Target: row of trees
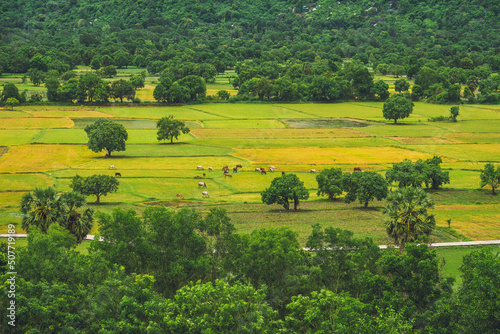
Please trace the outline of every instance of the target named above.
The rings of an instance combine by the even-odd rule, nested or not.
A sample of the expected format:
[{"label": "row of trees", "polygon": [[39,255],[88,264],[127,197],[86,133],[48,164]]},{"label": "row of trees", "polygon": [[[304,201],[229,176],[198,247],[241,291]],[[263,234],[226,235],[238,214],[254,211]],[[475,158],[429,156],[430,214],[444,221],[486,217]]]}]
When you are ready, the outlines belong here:
[{"label": "row of trees", "polygon": [[[16,332],[37,330],[43,332],[126,332],[143,333],[176,332],[188,333],[211,332],[286,332],[301,333],[322,331],[329,332],[381,332],[406,333],[415,331],[493,333],[500,324],[496,304],[500,297],[500,291],[495,282],[499,279],[500,263],[492,250],[482,249],[466,256],[461,267],[463,284],[452,290],[453,279],[443,277],[435,251],[428,248],[425,238],[405,246],[404,250],[380,250],[370,238],[356,239],[352,232],[331,227],[324,229],[316,223],[305,244],[316,252],[306,252],[300,247],[296,234],[288,229],[261,229],[248,234],[239,235],[223,209],[214,208],[204,217],[194,210],[182,209],[176,212],[162,207],[147,207],[141,216],[131,210],[116,209],[110,214],[98,213],[99,233],[105,241],[93,241],[87,253],[75,252],[76,239],[56,224],[52,224],[44,235],[35,226],[30,230],[27,247],[18,248],[16,287]],[[0,275],[6,275],[7,247],[2,245],[0,255]],[[0,314],[5,321],[9,309],[1,308]],[[8,293],[10,284],[2,284],[1,293]]]}]

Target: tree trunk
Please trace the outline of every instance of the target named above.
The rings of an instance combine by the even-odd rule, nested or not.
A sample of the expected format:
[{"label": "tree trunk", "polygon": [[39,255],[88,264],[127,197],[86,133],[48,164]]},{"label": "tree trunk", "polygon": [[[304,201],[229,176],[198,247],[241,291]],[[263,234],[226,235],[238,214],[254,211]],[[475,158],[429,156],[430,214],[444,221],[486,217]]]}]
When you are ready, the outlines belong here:
[{"label": "tree trunk", "polygon": [[100,195],[98,194],[96,195],[97,201],[96,199],[96,204],[100,204]]},{"label": "tree trunk", "polygon": [[394,118],[394,124],[397,124],[397,118]]},{"label": "tree trunk", "polygon": [[364,207],[368,207],[368,202],[367,200],[364,204]]}]

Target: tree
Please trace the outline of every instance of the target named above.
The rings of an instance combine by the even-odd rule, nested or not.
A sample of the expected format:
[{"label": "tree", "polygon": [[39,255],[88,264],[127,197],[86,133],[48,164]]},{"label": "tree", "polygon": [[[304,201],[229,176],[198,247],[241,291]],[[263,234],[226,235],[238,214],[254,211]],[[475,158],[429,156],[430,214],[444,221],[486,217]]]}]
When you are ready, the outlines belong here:
[{"label": "tree", "polygon": [[134,88],[136,90],[144,87],[145,83],[145,80],[143,76],[141,75],[134,75],[130,78],[130,82]]},{"label": "tree", "polygon": [[403,79],[396,80],[394,83],[396,93],[397,92],[401,92],[408,91],[410,87],[410,85],[406,79],[402,78]]},{"label": "tree", "polygon": [[486,186],[490,186],[492,189],[492,194],[495,195],[495,189],[499,187],[500,185],[500,166],[499,166],[495,169],[493,164],[491,163],[487,163],[481,171],[480,177],[481,181],[480,184],[481,188],[485,187]]},{"label": "tree", "polygon": [[282,205],[288,211],[290,207],[289,201],[293,199],[294,207],[296,211],[299,204],[299,200],[309,198],[309,193],[303,182],[294,174],[288,174],[275,178],[271,183],[270,187],[261,192],[261,197],[263,202],[269,205],[276,203]]},{"label": "tree", "polygon": [[342,194],[342,172],[340,168],[332,168],[328,169],[323,169],[316,177],[318,185],[318,190],[317,195],[319,196],[323,195],[327,195],[329,200],[333,200],[337,196]]},{"label": "tree", "polygon": [[115,67],[112,65],[108,65],[110,66],[104,66],[106,67],[102,68],[102,76],[109,78],[111,78],[117,75],[117,71]]},{"label": "tree", "polygon": [[379,201],[387,197],[388,191],[388,185],[385,179],[379,174],[375,172],[362,172],[356,171],[351,174],[347,173],[344,174],[342,180],[342,185],[343,189],[346,193],[344,200],[347,203],[355,202],[357,198],[360,203],[364,203],[364,207],[367,207],[369,202],[376,198]]},{"label": "tree", "polygon": [[132,83],[123,79],[121,79],[116,81],[112,82],[110,89],[111,97],[115,98],[119,98],[121,103],[123,102],[123,98],[125,97],[129,100],[133,100],[135,96],[135,91],[134,87]]},{"label": "tree", "polygon": [[403,248],[406,243],[416,241],[419,236],[424,235],[429,236],[435,227],[435,220],[434,215],[428,214],[427,210],[435,207],[427,194],[422,188],[406,187],[404,188],[399,188],[387,196],[388,205],[384,208],[384,213],[388,215],[389,219],[385,224],[388,236],[393,240],[395,244]]},{"label": "tree", "polygon": [[45,86],[47,89],[47,99],[50,101],[56,101],[60,98],[58,98],[58,94],[57,92],[60,86],[60,84],[57,78],[57,77],[52,76],[45,79]]},{"label": "tree", "polygon": [[18,100],[18,101],[22,101],[22,99],[19,93],[19,91],[17,87],[12,83],[6,83],[4,86],[2,93],[1,99],[4,103],[8,98],[14,98]]},{"label": "tree", "polygon": [[88,73],[80,76],[78,83],[78,91],[79,99],[83,101],[87,98],[91,102],[96,98],[101,100],[105,99],[105,95],[107,92],[106,87],[109,87],[103,83],[101,78],[97,74],[93,73]]},{"label": "tree", "polygon": [[425,173],[424,169],[425,167],[421,160],[414,164],[411,160],[406,159],[399,163],[393,163],[392,167],[388,169],[385,176],[388,183],[397,182],[399,187],[402,188],[410,186],[415,187],[421,187],[426,180]]},{"label": "tree", "polygon": [[172,145],[174,137],[177,141],[179,135],[183,134],[187,134],[191,131],[185,124],[184,122],[178,120],[174,120],[173,116],[171,114],[170,116],[161,118],[157,123],[156,127],[158,128],[157,137],[158,141],[170,139]]},{"label": "tree", "polygon": [[24,215],[22,222],[22,228],[27,232],[29,232],[31,226],[35,226],[39,228],[42,233],[47,233],[49,226],[53,223],[57,222],[62,208],[62,203],[58,194],[55,188],[50,187],[45,189],[41,188],[37,188],[32,192],[26,193],[21,200],[21,211]]},{"label": "tree", "polygon": [[390,95],[389,90],[388,92],[389,86],[389,85],[382,80],[376,81],[372,88],[372,94],[376,96],[378,96],[379,99],[383,101],[387,99]]},{"label": "tree", "polygon": [[450,108],[450,110],[451,118],[453,122],[457,122],[457,117],[459,114],[459,106],[454,106]]},{"label": "tree", "polygon": [[87,200],[86,200],[85,196],[77,192],[69,192],[61,195],[60,197],[64,204],[59,220],[60,225],[68,230],[71,234],[75,236],[78,243],[80,243],[87,235],[91,230],[93,226],[93,221],[94,209],[86,207]]},{"label": "tree", "polygon": [[88,144],[89,149],[95,152],[100,152],[103,150],[107,151],[107,156],[111,157],[111,153],[114,151],[124,151],[128,137],[128,134],[123,125],[104,119],[99,119],[94,123],[86,126],[84,130],[86,132],[89,139]]},{"label": "tree", "polygon": [[30,79],[30,80],[34,86],[39,86],[45,78],[45,74],[41,70],[34,68],[30,68],[28,71],[28,75]]},{"label": "tree", "polygon": [[5,103],[6,105],[11,107],[11,110],[13,110],[14,106],[15,106],[19,105],[19,101],[17,99],[13,98],[8,98],[6,102]]},{"label": "tree", "polygon": [[99,59],[94,57],[92,60],[90,65],[92,69],[96,71],[100,69],[101,67],[101,63]]},{"label": "tree", "polygon": [[216,95],[217,95],[218,98],[222,100],[228,100],[230,97],[231,96],[229,92],[225,90],[219,90]]},{"label": "tree", "polygon": [[434,156],[433,158],[425,160],[425,164],[426,166],[424,170],[425,176],[425,181],[426,187],[430,187],[433,189],[437,189],[444,184],[450,184],[449,172],[442,171],[440,164],[442,163],[442,159],[438,156]]},{"label": "tree", "polygon": [[392,97],[388,98],[384,103],[383,108],[383,117],[386,119],[394,119],[394,124],[396,124],[398,119],[402,119],[408,117],[412,113],[414,105],[412,101],[401,95],[399,95]]},{"label": "tree", "polygon": [[188,88],[187,94],[188,93],[190,100],[193,101],[205,98],[206,94],[206,85],[205,81],[202,77],[195,75],[190,75],[181,79],[177,82],[180,86]]},{"label": "tree", "polygon": [[[119,183],[115,177],[107,175],[99,174],[84,178],[78,175],[72,178],[70,186],[74,191],[82,194],[88,196],[92,195],[96,196],[96,204],[100,204],[100,197],[105,196],[109,193],[117,192]],[[72,199],[76,202],[78,199]]]}]

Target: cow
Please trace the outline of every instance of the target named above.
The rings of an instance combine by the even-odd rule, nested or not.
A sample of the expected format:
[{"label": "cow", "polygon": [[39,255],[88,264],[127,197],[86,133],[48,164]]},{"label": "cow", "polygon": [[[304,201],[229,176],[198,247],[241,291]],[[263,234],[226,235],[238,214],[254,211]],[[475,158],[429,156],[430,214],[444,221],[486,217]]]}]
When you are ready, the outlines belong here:
[{"label": "cow", "polygon": [[184,199],[183,195],[179,193],[175,195],[177,196],[176,197],[179,199]]},{"label": "cow", "polygon": [[213,169],[210,165],[208,168],[209,171],[213,171]]},{"label": "cow", "polygon": [[206,197],[209,198],[209,196],[208,191],[203,191],[202,193],[202,197]]},{"label": "cow", "polygon": [[354,171],[356,172],[357,171],[362,171],[360,167],[354,167]]},{"label": "cow", "polygon": [[236,168],[237,167],[233,168],[233,172],[235,173],[239,170]]},{"label": "cow", "polygon": [[237,168],[242,168],[242,165],[241,164],[237,164],[236,167]]},{"label": "cow", "polygon": [[207,174],[203,173],[203,177],[206,177],[206,175]]},{"label": "cow", "polygon": [[282,170],[282,176],[286,175],[285,174],[284,170],[283,172]]},{"label": "cow", "polygon": [[204,187],[207,188],[207,186],[205,182],[198,182],[198,186],[200,187]]},{"label": "cow", "polygon": [[225,170],[229,168],[227,165],[223,167],[222,166],[222,170]]},{"label": "cow", "polygon": [[278,168],[274,166],[269,166],[270,169],[272,169],[276,170]]},{"label": "cow", "polygon": [[205,169],[201,166],[197,166],[197,170],[203,170]]},{"label": "cow", "polygon": [[116,169],[115,165],[109,165],[109,169]]},{"label": "cow", "polygon": [[310,173],[317,173],[316,169],[312,169],[311,168]]},{"label": "cow", "polygon": [[115,177],[121,177],[122,175],[120,173],[116,172],[115,175]]},{"label": "cow", "polygon": [[197,179],[199,179],[203,178],[199,175],[198,175],[193,178]]},{"label": "cow", "polygon": [[269,170],[272,172],[274,172],[274,168],[270,167],[269,166]]},{"label": "cow", "polygon": [[260,172],[262,170],[259,168],[255,168],[256,173],[257,172]]},{"label": "cow", "polygon": [[232,177],[232,175],[228,173],[224,173],[225,177]]},{"label": "cow", "polygon": [[261,174],[267,174],[265,170],[263,169],[261,169]]}]

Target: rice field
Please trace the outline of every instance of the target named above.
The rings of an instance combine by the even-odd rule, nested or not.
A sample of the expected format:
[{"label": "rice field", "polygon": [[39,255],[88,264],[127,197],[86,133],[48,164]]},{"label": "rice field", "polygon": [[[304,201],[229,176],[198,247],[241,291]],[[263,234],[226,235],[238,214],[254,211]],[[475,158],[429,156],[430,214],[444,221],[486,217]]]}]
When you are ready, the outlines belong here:
[{"label": "rice field", "polygon": [[[88,204],[101,211],[111,212],[116,206],[141,212],[148,205],[184,206],[196,208],[205,213],[215,205],[225,208],[240,233],[248,233],[257,228],[287,226],[298,233],[302,243],[310,233],[312,224],[318,222],[324,226],[350,229],[360,237],[372,237],[378,243],[389,243],[384,226],[383,202],[371,201],[367,210],[359,203],[346,204],[340,199],[330,201],[317,195],[316,174],[308,171],[335,167],[349,173],[355,167],[376,171],[383,175],[392,164],[407,158],[414,161],[440,155],[444,161],[442,167],[450,173],[451,182],[436,191],[428,191],[437,206],[433,209],[439,229],[433,237],[435,241],[457,241],[456,233],[448,232],[447,219],[451,219],[451,229],[470,239],[500,239],[500,196],[491,196],[491,188],[479,189],[479,175],[486,162],[500,164],[500,106],[461,106],[458,122],[429,122],[428,118],[449,114],[449,106],[415,103],[414,115],[395,124],[382,118],[382,103],[372,102],[322,104],[242,104],[216,103],[186,106],[65,106],[24,106],[18,110],[0,110],[0,232],[5,232],[7,223],[20,223],[19,204],[23,194],[37,187],[55,186],[58,191],[69,191],[72,176],[113,175],[117,172],[121,174],[119,191],[102,198],[103,205],[94,205],[95,197],[89,195]],[[309,200],[301,202],[298,212],[287,212],[280,206],[262,204],[260,194],[281,172],[294,173],[303,181],[310,194]],[[129,135],[126,151],[113,153],[111,158],[87,149],[88,138],[83,129],[97,118],[113,119],[125,127]],[[156,120],[169,115],[185,121],[192,131],[172,143],[157,141]],[[234,167],[237,163],[243,166],[237,173],[231,171],[231,178],[223,175],[222,166]],[[268,168],[271,164],[279,168],[275,173],[269,171],[264,175],[254,171],[258,167]],[[147,87],[137,93],[148,94],[153,92]],[[207,189],[198,187],[199,181],[207,182]],[[210,198],[201,197],[204,190],[209,192]],[[177,192],[183,194],[184,200],[176,199]],[[115,165],[118,170],[110,170],[108,165]],[[225,84],[213,84],[214,90]]]}]

